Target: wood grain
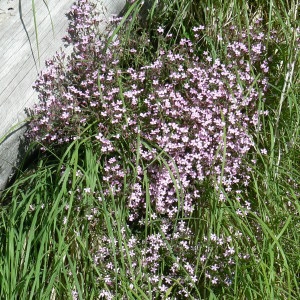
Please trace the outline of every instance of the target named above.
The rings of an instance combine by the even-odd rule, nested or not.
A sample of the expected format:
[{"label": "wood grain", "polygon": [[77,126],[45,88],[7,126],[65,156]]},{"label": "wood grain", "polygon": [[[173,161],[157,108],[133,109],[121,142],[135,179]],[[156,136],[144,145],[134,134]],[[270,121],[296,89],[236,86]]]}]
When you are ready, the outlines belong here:
[{"label": "wood grain", "polygon": [[[0,190],[4,188],[7,179],[22,158],[22,138],[25,129],[23,125],[26,118],[25,108],[31,108],[38,100],[38,96],[33,89],[32,86],[41,70],[45,67],[44,61],[50,58],[62,47],[68,55],[71,51],[70,47],[65,49],[61,39],[66,33],[68,22],[66,15],[74,1],[72,0],[47,0],[49,12],[44,1],[34,0],[35,6],[37,26],[38,31],[36,36],[33,13],[32,0],[0,0]],[[99,0],[97,3],[99,11],[104,11],[105,15],[103,19],[107,19],[113,14],[118,14],[124,8],[125,0]],[[53,23],[54,31],[52,29],[51,18]],[[105,30],[105,24],[102,29]]]}]

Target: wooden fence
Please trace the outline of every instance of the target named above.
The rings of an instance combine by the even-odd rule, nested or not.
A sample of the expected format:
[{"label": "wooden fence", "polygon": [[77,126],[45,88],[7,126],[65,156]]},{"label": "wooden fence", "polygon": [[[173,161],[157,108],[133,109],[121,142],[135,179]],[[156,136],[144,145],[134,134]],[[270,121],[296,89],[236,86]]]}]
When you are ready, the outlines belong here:
[{"label": "wooden fence", "polygon": [[[45,60],[51,58],[63,45],[61,39],[66,33],[68,22],[66,15],[75,0],[0,0],[0,190],[3,189],[9,177],[13,172],[24,154],[22,143],[22,137],[25,131],[24,120],[26,119],[25,108],[31,108],[37,101],[37,96],[32,87],[39,73],[44,67]],[[98,8],[106,12],[107,18],[113,14],[117,14],[124,8],[125,0],[93,0],[98,2]],[[71,49],[63,49],[67,54]]]}]

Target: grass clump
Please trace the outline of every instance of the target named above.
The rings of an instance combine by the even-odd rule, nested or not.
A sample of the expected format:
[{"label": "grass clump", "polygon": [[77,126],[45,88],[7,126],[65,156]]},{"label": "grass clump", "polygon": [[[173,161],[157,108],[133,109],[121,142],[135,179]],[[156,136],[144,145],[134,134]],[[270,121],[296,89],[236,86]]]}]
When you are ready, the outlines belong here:
[{"label": "grass clump", "polygon": [[[11,203],[2,207],[1,225],[2,253],[0,272],[3,282],[0,292],[8,298],[139,299],[296,299],[299,292],[299,218],[298,123],[298,67],[299,37],[295,36],[292,45],[287,46],[287,38],[300,33],[287,25],[280,30],[276,26],[283,23],[282,15],[292,16],[299,6],[267,8],[256,0],[256,14],[244,3],[233,2],[219,11],[220,1],[212,1],[207,8],[194,8],[196,1],[164,1],[149,7],[147,18],[140,20],[139,13],[144,8],[139,0],[129,7],[128,19],[112,19],[107,34],[99,34],[100,19],[93,4],[87,0],[76,3],[69,14],[70,24],[65,41],[73,46],[73,54],[67,58],[62,52],[47,62],[47,68],[34,85],[41,100],[32,112],[28,137],[41,147],[40,160],[32,173],[26,172],[7,191],[4,198]],[[220,26],[212,22],[218,11]],[[237,14],[240,5],[242,17]]]}]

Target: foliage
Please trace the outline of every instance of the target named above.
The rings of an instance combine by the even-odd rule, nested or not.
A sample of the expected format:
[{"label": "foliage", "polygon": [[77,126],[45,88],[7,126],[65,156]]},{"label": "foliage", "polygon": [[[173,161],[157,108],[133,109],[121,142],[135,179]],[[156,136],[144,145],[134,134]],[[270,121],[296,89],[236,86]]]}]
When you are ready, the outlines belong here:
[{"label": "foliage", "polygon": [[[265,297],[272,299],[296,299],[299,292],[299,210],[298,162],[299,152],[298,73],[299,37],[294,36],[293,45],[287,46],[284,39],[300,32],[287,27],[283,33],[275,26],[282,23],[281,10],[269,9],[268,21],[263,6],[257,0],[255,4],[262,11],[261,18],[242,1],[233,2],[218,11],[220,24],[215,27],[214,18],[221,1],[212,1],[209,8],[192,9],[197,1],[163,1],[150,7],[145,23],[138,14],[143,7],[139,0],[129,7],[128,19],[112,19],[106,35],[99,32],[100,17],[92,3],[83,0],[72,7],[66,42],[73,45],[73,54],[67,58],[62,52],[46,63],[48,67],[34,84],[41,100],[32,113],[28,136],[42,147],[41,157],[33,173],[27,172],[4,195],[12,202],[2,208],[0,273],[2,278],[1,294],[9,298],[19,298],[128,299],[255,299]],[[233,17],[241,5],[245,18]],[[298,5],[287,9],[288,14]]]}]

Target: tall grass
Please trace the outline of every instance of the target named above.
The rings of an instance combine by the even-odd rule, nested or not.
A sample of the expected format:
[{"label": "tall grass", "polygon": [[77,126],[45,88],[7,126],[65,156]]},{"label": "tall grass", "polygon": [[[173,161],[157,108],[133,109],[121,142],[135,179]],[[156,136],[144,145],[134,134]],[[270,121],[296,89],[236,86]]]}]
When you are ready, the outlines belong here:
[{"label": "tall grass", "polygon": [[[227,190],[217,177],[212,176],[198,184],[202,202],[197,204],[192,214],[186,215],[179,209],[170,226],[163,215],[159,215],[153,205],[152,176],[146,171],[155,164],[165,168],[170,175],[179,205],[183,198],[178,177],[179,168],[165,150],[158,148],[155,156],[145,165],[138,145],[133,153],[129,142],[124,139],[116,151],[122,158],[121,170],[124,174],[118,193],[104,179],[110,156],[101,155],[101,146],[96,140],[93,131],[95,124],[88,124],[80,133],[80,138],[59,147],[44,144],[36,163],[23,171],[2,196],[2,204],[0,212],[0,294],[3,299],[286,299],[298,299],[300,294],[300,222],[299,184],[300,180],[299,161],[300,154],[299,125],[300,120],[299,103],[299,23],[298,19],[300,6],[298,1],[251,1],[209,1],[203,2],[183,0],[179,1],[153,1],[148,10],[147,19],[139,20],[138,15],[140,9],[145,13],[139,0],[135,3],[126,17],[134,14],[128,29],[128,34],[123,36],[124,45],[129,42],[137,27],[152,33],[151,47],[156,51],[159,40],[154,34],[160,25],[165,30],[164,34],[173,34],[166,47],[176,45],[182,37],[194,40],[193,27],[201,25],[206,26],[198,46],[200,55],[207,48],[214,58],[226,58],[224,28],[233,25],[247,32],[255,19],[261,18],[267,31],[267,53],[274,54],[269,69],[269,89],[264,100],[262,96],[257,100],[258,122],[250,128],[254,146],[243,159],[249,171],[248,184],[234,187],[243,191],[234,194]],[[128,203],[134,183],[139,183],[143,189],[145,201],[139,211],[143,215],[139,221],[131,220],[131,209]],[[140,64],[140,57],[128,57],[128,64]],[[167,275],[177,266],[179,276],[168,279]],[[137,145],[144,143],[144,147],[152,147],[137,134]],[[226,147],[219,147],[216,154],[226,157]],[[226,145],[229,134],[224,127],[222,142]],[[154,53],[145,49],[146,58],[151,60]],[[277,40],[272,40],[273,30],[277,31]],[[224,176],[225,160],[220,167]],[[121,30],[120,26],[114,32],[116,37]],[[155,256],[159,257],[153,263],[148,261]],[[253,72],[258,72],[254,65]]]}]

